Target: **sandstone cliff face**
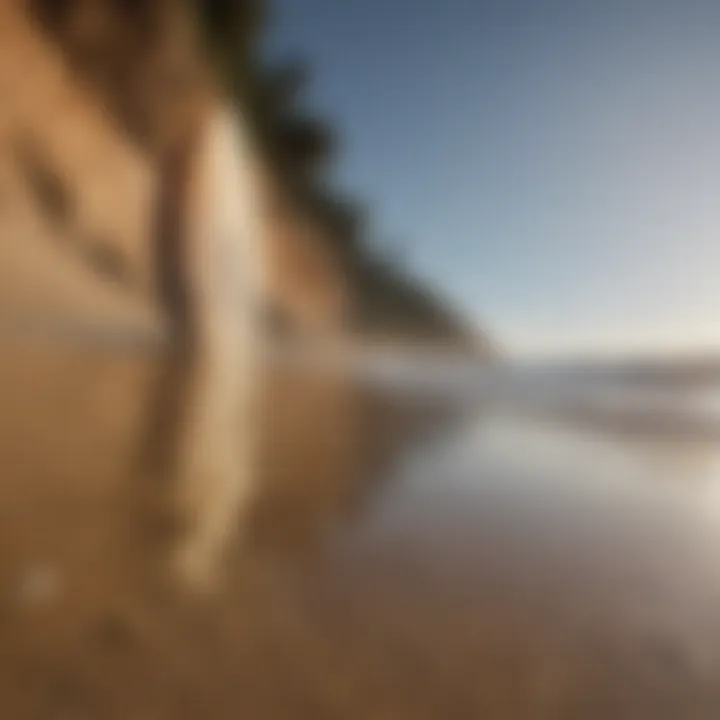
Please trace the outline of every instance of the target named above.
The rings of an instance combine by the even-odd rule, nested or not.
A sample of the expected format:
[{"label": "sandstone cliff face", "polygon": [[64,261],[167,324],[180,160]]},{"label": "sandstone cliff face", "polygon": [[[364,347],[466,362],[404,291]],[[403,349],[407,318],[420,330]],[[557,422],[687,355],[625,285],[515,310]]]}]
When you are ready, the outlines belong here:
[{"label": "sandstone cliff face", "polygon": [[[100,325],[159,334],[165,321],[159,297],[156,237],[162,155],[167,139],[186,133],[198,110],[192,107],[211,96],[210,86],[203,87],[199,70],[191,61],[190,43],[181,28],[165,34],[165,43],[147,54],[154,59],[155,80],[166,77],[165,66],[187,76],[173,94],[161,93],[137,68],[118,81],[109,59],[103,60],[102,37],[114,37],[103,15],[104,0],[66,2],[83,22],[68,23],[49,29],[27,10],[34,3],[0,0],[0,322],[9,320]],[[267,301],[281,313],[290,327],[306,334],[338,333],[343,327],[347,297],[342,271],[328,241],[302,212],[278,201],[276,180],[258,172],[258,186],[268,203],[262,242],[267,254]],[[82,67],[82,57],[95,58],[97,66]],[[157,56],[164,51],[170,59],[164,66]],[[117,59],[121,47],[105,49]]]},{"label": "sandstone cliff face", "polygon": [[270,303],[287,329],[296,334],[317,339],[342,334],[346,329],[349,301],[349,290],[339,257],[332,247],[332,242],[310,218],[297,208],[275,197],[267,212],[267,255],[269,268],[268,295]]},{"label": "sandstone cliff face", "polygon": [[155,177],[152,167],[107,116],[98,102],[76,82],[59,52],[44,39],[18,4],[5,2],[0,5],[0,315],[20,317],[73,317],[90,322],[117,322],[147,329],[158,326],[159,319],[154,298],[151,232],[152,205],[155,194]]}]

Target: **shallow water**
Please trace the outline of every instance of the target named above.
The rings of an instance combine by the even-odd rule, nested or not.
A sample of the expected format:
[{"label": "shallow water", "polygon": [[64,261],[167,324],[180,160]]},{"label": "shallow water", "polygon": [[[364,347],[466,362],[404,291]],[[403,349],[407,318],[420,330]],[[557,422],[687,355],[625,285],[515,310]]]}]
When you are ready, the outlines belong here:
[{"label": "shallow water", "polygon": [[[444,401],[423,396],[421,382],[405,393],[381,394],[358,389],[339,374],[324,376],[266,370],[251,383],[262,390],[251,407],[217,391],[224,383],[210,366],[179,366],[157,355],[75,350],[2,349],[0,370],[0,711],[7,718],[538,718],[717,718],[720,714],[720,452],[714,435],[685,422],[624,423],[604,412],[567,413],[538,402],[462,402],[455,391]],[[177,562],[179,548],[197,561],[188,575]]]}]

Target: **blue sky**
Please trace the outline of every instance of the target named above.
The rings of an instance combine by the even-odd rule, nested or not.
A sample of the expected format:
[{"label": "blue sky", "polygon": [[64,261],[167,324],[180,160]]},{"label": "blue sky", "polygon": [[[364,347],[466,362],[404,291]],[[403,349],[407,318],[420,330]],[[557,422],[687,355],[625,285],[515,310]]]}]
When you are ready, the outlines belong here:
[{"label": "blue sky", "polygon": [[720,349],[720,2],[682,0],[278,0],[270,53],[304,55],[315,72],[306,103],[339,126],[343,143],[336,173],[340,182],[371,207],[376,241],[398,251],[412,270],[446,292],[462,309],[490,327],[502,344],[518,354]]}]

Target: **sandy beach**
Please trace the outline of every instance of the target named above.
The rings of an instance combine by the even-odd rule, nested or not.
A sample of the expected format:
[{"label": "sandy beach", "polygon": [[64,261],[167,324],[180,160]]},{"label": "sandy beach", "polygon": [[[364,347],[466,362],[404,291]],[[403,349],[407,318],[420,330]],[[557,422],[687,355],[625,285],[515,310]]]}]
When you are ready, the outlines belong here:
[{"label": "sandy beach", "polygon": [[593,423],[467,404],[457,413],[451,401],[430,407],[405,394],[369,396],[341,377],[311,378],[266,371],[256,415],[261,444],[251,469],[241,451],[223,466],[228,480],[252,477],[252,490],[238,495],[213,586],[198,590],[173,581],[164,565],[168,550],[193,530],[171,519],[181,421],[197,404],[186,391],[193,372],[145,352],[3,349],[0,368],[0,712],[6,718],[153,718],[464,719],[717,718],[720,708],[720,490],[720,452],[714,439],[691,433],[630,432],[605,420]]}]

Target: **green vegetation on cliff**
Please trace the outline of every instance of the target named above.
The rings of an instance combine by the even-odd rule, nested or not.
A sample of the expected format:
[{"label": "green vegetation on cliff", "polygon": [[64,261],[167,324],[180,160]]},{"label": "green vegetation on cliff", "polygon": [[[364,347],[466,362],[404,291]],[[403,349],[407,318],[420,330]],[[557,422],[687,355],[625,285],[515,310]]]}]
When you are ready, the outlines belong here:
[{"label": "green vegetation on cliff", "polygon": [[439,342],[475,349],[482,354],[492,354],[488,340],[445,301],[402,269],[380,257],[371,247],[366,213],[358,204],[345,196],[329,182],[326,171],[337,150],[337,139],[331,127],[321,119],[309,116],[298,107],[310,75],[306,66],[298,60],[272,64],[265,60],[261,51],[264,30],[269,20],[270,9],[266,0],[194,0],[204,26],[209,52],[227,89],[242,101],[254,128],[263,153],[287,192],[326,230],[344,264],[354,300],[353,329],[361,333]]}]

